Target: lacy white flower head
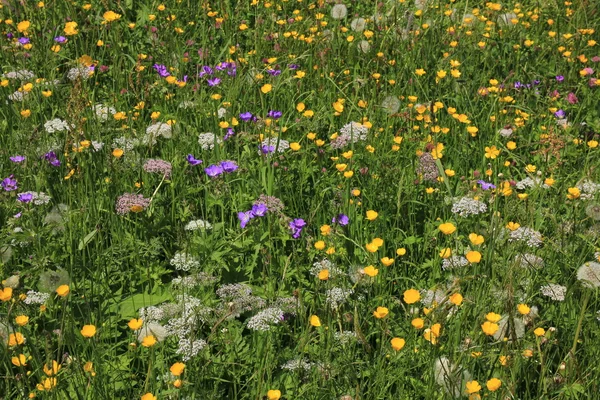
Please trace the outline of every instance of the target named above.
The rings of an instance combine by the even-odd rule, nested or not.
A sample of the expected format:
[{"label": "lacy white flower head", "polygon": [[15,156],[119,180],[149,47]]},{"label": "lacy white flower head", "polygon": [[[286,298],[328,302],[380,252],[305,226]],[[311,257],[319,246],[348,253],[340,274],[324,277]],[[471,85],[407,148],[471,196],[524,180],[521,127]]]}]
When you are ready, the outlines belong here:
[{"label": "lacy white flower head", "polygon": [[178,108],[187,110],[188,109],[195,107],[195,103],[191,101],[182,101],[178,106]]},{"label": "lacy white flower head", "polygon": [[199,268],[200,262],[194,257],[184,252],[177,252],[174,256],[170,261],[170,264],[175,267],[176,270],[187,271],[194,269]]},{"label": "lacy white flower head", "polygon": [[340,149],[345,147],[352,143],[356,143],[360,141],[365,141],[367,138],[368,128],[360,123],[354,121],[345,125],[341,128],[338,136],[330,142],[331,148],[336,149]]},{"label": "lacy white flower head", "polygon": [[521,242],[525,243],[529,247],[538,247],[542,245],[543,239],[541,233],[533,229],[526,227],[520,227],[510,232],[509,242]]},{"label": "lacy white flower head", "polygon": [[85,80],[89,79],[93,73],[93,70],[86,66],[82,65],[70,69],[67,74],[67,78],[72,81],[74,81],[78,79]]},{"label": "lacy white flower head", "polygon": [[516,188],[520,190],[524,190],[528,188],[539,187],[542,183],[542,182],[541,178],[535,177],[527,177],[522,180],[517,182],[515,185]]},{"label": "lacy white flower head", "polygon": [[282,153],[289,149],[289,141],[276,137],[270,137],[263,140],[259,146],[258,154],[262,155],[263,154],[268,155],[274,153]]},{"label": "lacy white flower head", "polygon": [[56,118],[45,122],[44,127],[47,133],[52,133],[56,132],[69,131],[74,126],[70,125],[65,121],[58,118]]},{"label": "lacy white flower head", "polygon": [[212,229],[212,224],[207,221],[201,220],[203,219],[199,219],[197,220],[193,220],[189,222],[186,224],[184,229],[187,231],[205,230],[209,230]]},{"label": "lacy white flower head", "polygon": [[344,19],[347,15],[347,8],[344,4],[338,3],[340,4],[336,4],[332,7],[331,14],[332,18],[337,20]]},{"label": "lacy white flower head", "polygon": [[481,201],[468,197],[462,197],[453,203],[451,211],[455,214],[457,214],[462,217],[467,217],[471,215],[476,215],[487,212],[487,205]]},{"label": "lacy white flower head", "polygon": [[442,261],[442,269],[445,270],[457,268],[462,267],[468,265],[468,261],[464,256],[454,255],[448,258],[447,258]]},{"label": "lacy white flower head", "polygon": [[215,134],[211,132],[206,132],[208,133],[203,133],[199,134],[198,138],[198,142],[203,150],[212,150],[216,144],[217,145],[218,145],[222,143],[222,139],[220,138]]},{"label": "lacy white flower head", "polygon": [[551,284],[553,283],[540,287],[541,294],[553,300],[558,301],[564,301],[567,290],[567,287],[557,284]]},{"label": "lacy white flower head", "polygon": [[326,304],[333,310],[337,310],[341,304],[343,304],[353,293],[353,289],[345,289],[336,287],[326,290]]},{"label": "lacy white flower head", "polygon": [[578,269],[577,274],[577,278],[582,284],[584,286],[588,288],[596,288],[600,287],[600,263],[591,261],[585,263]]},{"label": "lacy white flower head", "polygon": [[270,330],[273,325],[277,325],[284,320],[284,312],[280,309],[276,307],[270,307],[260,311],[255,315],[248,320],[247,325],[248,329],[256,331],[266,331]]},{"label": "lacy white flower head", "polygon": [[161,136],[167,139],[172,138],[172,128],[169,124],[161,122],[156,122],[147,127],[146,134],[154,139]]},{"label": "lacy white flower head", "polygon": [[522,268],[531,268],[538,269],[544,267],[544,259],[533,254],[525,253],[523,254],[519,254],[515,256],[515,261],[518,266]]},{"label": "lacy white flower head", "polygon": [[184,339],[179,339],[178,345],[178,349],[176,350],[176,354],[182,355],[182,361],[186,362],[196,356],[207,346],[207,341],[200,339],[196,340]]},{"label": "lacy white flower head", "polygon": [[310,370],[314,364],[310,362],[305,359],[294,359],[288,361],[281,366],[281,369],[292,371],[302,370],[306,372]]},{"label": "lacy white flower head", "polygon": [[50,298],[50,294],[48,293],[38,292],[31,290],[30,290],[26,293],[26,297],[23,301],[24,303],[29,305],[34,304],[44,304]]},{"label": "lacy white flower head", "polygon": [[38,205],[42,205],[50,203],[51,197],[43,192],[39,192],[27,191],[29,192],[25,192],[22,194],[30,195],[32,196],[32,200],[33,204]]},{"label": "lacy white flower head", "polygon": [[580,193],[580,198],[584,200],[588,200],[593,199],[594,195],[600,190],[600,185],[588,179],[586,179],[579,183],[576,187],[580,190],[581,194]]},{"label": "lacy white flower head", "polygon": [[329,278],[332,279],[336,277],[344,274],[344,272],[328,259],[325,258],[321,260],[314,262],[310,270],[310,274],[317,278],[321,270],[327,270],[329,273]]},{"label": "lacy white flower head", "polygon": [[15,91],[15,92],[8,96],[8,99],[15,102],[22,102],[25,98],[29,96],[29,92],[21,91]]},{"label": "lacy white flower head", "polygon": [[34,78],[35,78],[35,74],[33,72],[28,70],[22,69],[23,70],[12,71],[2,74],[2,78],[13,80],[30,80]]},{"label": "lacy white flower head", "polygon": [[218,109],[217,114],[218,118],[221,119],[225,117],[227,113],[227,110],[224,108],[222,107]]},{"label": "lacy white flower head", "polygon": [[97,118],[101,121],[106,121],[110,118],[109,117],[114,115],[115,113],[116,115],[116,109],[113,107],[107,106],[100,103],[98,104],[97,104],[92,107],[94,111]]}]

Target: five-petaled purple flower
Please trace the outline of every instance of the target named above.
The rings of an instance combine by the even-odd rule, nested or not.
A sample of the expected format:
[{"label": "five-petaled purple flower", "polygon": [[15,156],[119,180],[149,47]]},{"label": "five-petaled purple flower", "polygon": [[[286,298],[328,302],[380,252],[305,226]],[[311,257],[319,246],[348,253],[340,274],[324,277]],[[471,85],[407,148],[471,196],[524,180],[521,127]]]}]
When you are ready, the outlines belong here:
[{"label": "five-petaled purple flower", "polygon": [[167,68],[165,65],[159,64],[154,64],[153,67],[158,73],[160,76],[164,78],[170,76],[170,74],[167,70]]},{"label": "five-petaled purple flower", "polygon": [[26,158],[25,156],[17,155],[16,156],[10,157],[8,158],[14,163],[20,163],[26,160]]},{"label": "five-petaled purple flower", "polygon": [[559,75],[555,77],[556,81],[559,82],[563,82],[564,80],[564,76],[560,75]]},{"label": "five-petaled purple flower", "polygon": [[54,38],[54,41],[61,44],[65,43],[67,41],[66,37],[62,36],[58,36]]},{"label": "five-petaled purple flower", "polygon": [[212,87],[217,86],[220,84],[221,80],[220,78],[216,77],[215,78],[211,78],[207,79],[207,82],[208,86]]},{"label": "five-petaled purple flower", "polygon": [[342,226],[345,226],[349,224],[349,218],[347,215],[343,214],[339,214],[339,215],[335,217],[332,219],[332,223],[337,223]]},{"label": "five-petaled purple flower", "polygon": [[220,165],[223,171],[228,173],[232,173],[233,172],[239,168],[237,164],[233,161],[227,160],[220,162]]},{"label": "five-petaled purple flower", "polygon": [[24,203],[28,203],[32,201],[33,199],[33,194],[31,193],[27,193],[21,193],[17,195],[17,200],[20,202]]},{"label": "five-petaled purple flower", "polygon": [[220,165],[210,165],[210,166],[204,169],[206,174],[210,177],[215,177],[220,175],[223,174],[224,170],[222,166]]},{"label": "five-petaled purple flower", "polygon": [[198,159],[195,158],[192,154],[188,154],[186,158],[187,162],[191,165],[193,166],[198,165],[202,163],[202,160]]},{"label": "five-petaled purple flower", "polygon": [[55,167],[57,167],[61,165],[60,159],[59,161],[56,154],[54,151],[49,151],[51,152],[46,153],[43,157],[49,164]]},{"label": "five-petaled purple flower", "polygon": [[239,116],[242,121],[247,122],[251,120],[253,116],[252,113],[248,112],[242,112],[244,113],[240,113]]},{"label": "five-petaled purple flower", "polygon": [[282,116],[282,112],[277,110],[270,110],[267,115],[271,118],[276,119],[280,118]]},{"label": "five-petaled purple flower", "polygon": [[240,226],[241,228],[245,228],[248,223],[254,216],[251,210],[250,211],[242,212],[238,212],[238,218],[240,221]]},{"label": "five-petaled purple flower", "polygon": [[307,226],[306,225],[306,223],[302,218],[298,218],[293,220],[289,223],[289,227],[292,231],[292,237],[295,239],[299,238],[301,234],[303,227]]},{"label": "five-petaled purple flower", "polygon": [[553,114],[558,118],[564,118],[566,114],[564,110],[560,109]]},{"label": "five-petaled purple flower", "polygon": [[254,216],[259,217],[265,216],[268,210],[267,206],[265,204],[261,203],[260,203],[252,206],[251,212]]},{"label": "five-petaled purple flower", "polygon": [[17,189],[18,188],[16,179],[13,179],[13,175],[11,173],[11,175],[3,180],[0,184],[5,191],[13,191]]},{"label": "five-petaled purple flower", "polygon": [[484,190],[495,189],[496,187],[494,184],[490,183],[487,182],[482,180],[478,180],[477,183],[480,184],[482,189]]}]

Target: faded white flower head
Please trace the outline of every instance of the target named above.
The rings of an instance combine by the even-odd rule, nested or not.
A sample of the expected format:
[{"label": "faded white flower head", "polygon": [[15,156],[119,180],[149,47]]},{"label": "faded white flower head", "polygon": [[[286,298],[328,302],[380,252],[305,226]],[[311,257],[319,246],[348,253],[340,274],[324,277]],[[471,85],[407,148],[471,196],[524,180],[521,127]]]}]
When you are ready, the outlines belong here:
[{"label": "faded white flower head", "polygon": [[331,11],[331,15],[333,19],[339,19],[337,20],[344,19],[347,15],[347,7],[343,4],[339,3],[341,4],[338,4],[334,5]]},{"label": "faded white flower head", "polygon": [[577,274],[577,279],[582,282],[582,285],[589,288],[595,288],[600,287],[600,263],[591,261],[585,263],[578,269]]},{"label": "faded white flower head", "polygon": [[351,23],[350,25],[352,30],[356,32],[361,32],[365,29],[366,25],[366,20],[363,18],[355,18]]}]

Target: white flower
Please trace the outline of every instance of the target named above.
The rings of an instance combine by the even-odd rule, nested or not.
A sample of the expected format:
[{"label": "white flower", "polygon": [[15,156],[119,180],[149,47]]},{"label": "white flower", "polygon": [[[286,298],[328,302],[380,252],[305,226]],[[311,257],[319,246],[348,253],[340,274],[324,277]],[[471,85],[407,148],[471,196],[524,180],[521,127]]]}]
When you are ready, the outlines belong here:
[{"label": "white flower", "polygon": [[159,324],[155,322],[148,322],[150,323],[145,323],[142,327],[138,332],[138,341],[142,342],[145,337],[152,335],[155,337],[158,342],[162,341],[168,336],[168,332],[166,328]]},{"label": "white flower", "polygon": [[215,134],[211,132],[206,132],[208,133],[203,133],[199,134],[198,138],[198,142],[201,146],[203,150],[211,150],[214,148],[215,144],[219,145],[223,141]]},{"label": "white flower", "polygon": [[585,263],[578,269],[577,274],[577,279],[582,282],[582,285],[588,288],[595,288],[600,287],[600,263],[591,261]]},{"label": "white flower", "polygon": [[351,23],[350,25],[352,30],[356,32],[361,32],[365,29],[366,25],[366,20],[363,18],[355,18]]},{"label": "white flower", "polygon": [[338,19],[336,20],[344,19],[347,15],[347,7],[343,4],[339,3],[341,4],[338,4],[334,5],[331,11],[331,15],[333,19]]},{"label": "white flower", "polygon": [[382,101],[381,106],[388,114],[393,114],[397,113],[400,107],[400,100],[396,97],[398,96],[388,96]]},{"label": "white flower", "polygon": [[158,122],[147,127],[146,134],[153,138],[161,136],[168,139],[172,137],[172,129],[170,125],[166,123]]},{"label": "white flower", "polygon": [[368,41],[364,40],[362,40],[358,43],[357,47],[364,53],[368,53],[369,52],[371,47]]}]

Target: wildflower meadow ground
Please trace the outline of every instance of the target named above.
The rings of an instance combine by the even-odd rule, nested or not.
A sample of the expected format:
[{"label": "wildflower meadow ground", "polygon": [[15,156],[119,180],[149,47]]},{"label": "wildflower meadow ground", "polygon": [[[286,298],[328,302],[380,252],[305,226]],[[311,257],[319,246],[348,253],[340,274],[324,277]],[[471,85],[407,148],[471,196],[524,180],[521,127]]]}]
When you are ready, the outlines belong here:
[{"label": "wildflower meadow ground", "polygon": [[0,4],[0,393],[2,399],[269,399],[375,400],[380,399],[596,399],[600,392],[600,45],[600,8],[597,1],[325,0],[119,0],[3,0]]}]

